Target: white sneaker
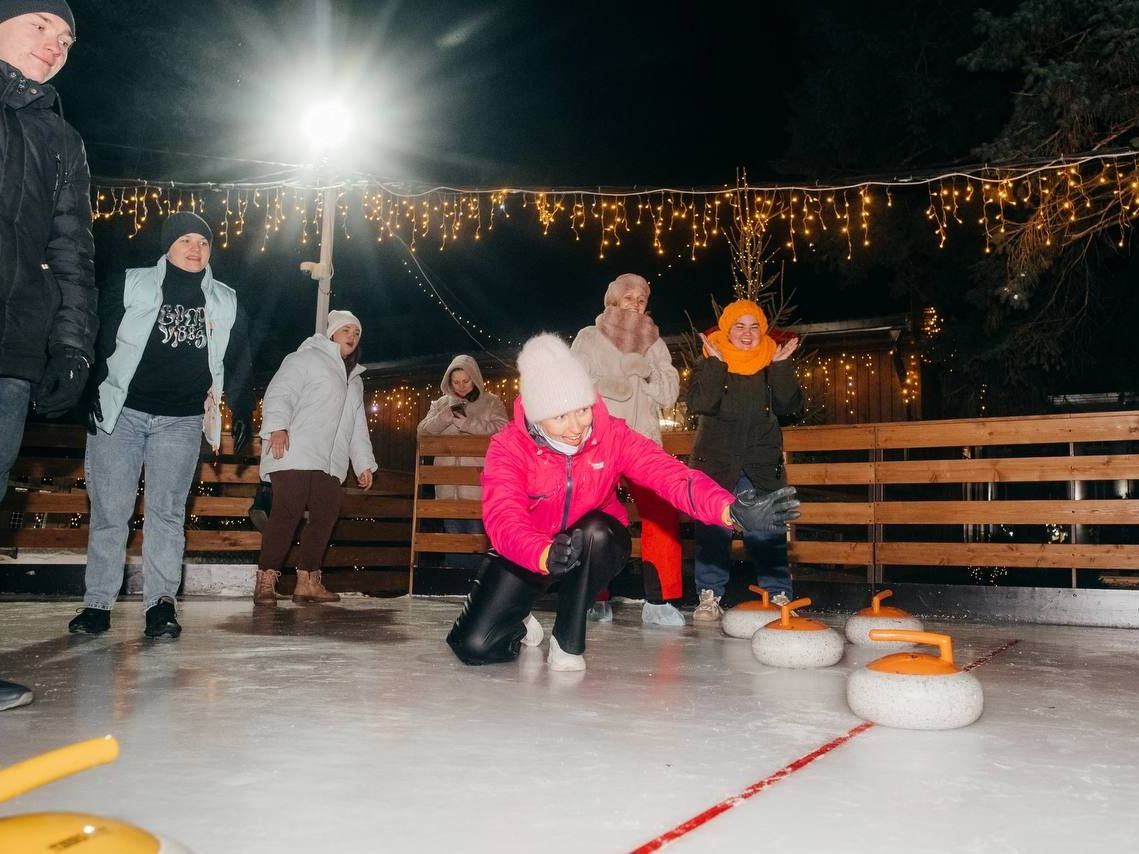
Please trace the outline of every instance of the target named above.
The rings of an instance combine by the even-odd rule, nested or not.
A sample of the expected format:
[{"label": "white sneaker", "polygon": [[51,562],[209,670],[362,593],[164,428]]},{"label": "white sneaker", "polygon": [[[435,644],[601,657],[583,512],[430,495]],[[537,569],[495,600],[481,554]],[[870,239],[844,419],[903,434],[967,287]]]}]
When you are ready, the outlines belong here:
[{"label": "white sneaker", "polygon": [[596,601],[586,614],[589,621],[601,623],[611,623],[613,620],[613,613],[612,608],[608,601]]},{"label": "white sneaker", "polygon": [[699,597],[699,602],[694,611],[693,616],[694,622],[718,622],[722,617],[724,612],[720,605],[720,597],[715,595],[711,589],[700,590]]},{"label": "white sneaker", "polygon": [[584,655],[566,653],[561,649],[555,637],[551,635],[547,660],[550,670],[562,672],[584,671],[586,667]]},{"label": "white sneaker", "polygon": [[655,625],[671,627],[682,627],[686,624],[684,617],[671,603],[655,604],[645,602],[642,611],[642,623],[649,625]]},{"label": "white sneaker", "polygon": [[770,603],[777,606],[781,607],[790,603],[791,600],[786,593],[781,592],[770,598]]},{"label": "white sneaker", "polygon": [[533,647],[540,645],[544,637],[544,632],[542,626],[532,614],[529,614],[523,623],[526,633],[521,642],[524,646]]}]

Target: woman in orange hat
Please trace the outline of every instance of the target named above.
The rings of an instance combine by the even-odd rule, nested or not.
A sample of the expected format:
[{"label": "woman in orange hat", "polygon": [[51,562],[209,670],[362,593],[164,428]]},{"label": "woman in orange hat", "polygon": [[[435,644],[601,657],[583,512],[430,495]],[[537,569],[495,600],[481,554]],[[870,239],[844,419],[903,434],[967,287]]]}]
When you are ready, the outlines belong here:
[{"label": "woman in orange hat", "polygon": [[[704,356],[694,367],[687,394],[688,412],[700,416],[690,464],[736,494],[751,489],[767,493],[786,485],[779,418],[797,413],[803,401],[790,357],[799,345],[797,337],[778,344],[768,332],[768,321],[761,307],[750,300],[737,300],[724,308],[716,331],[702,336]],[[694,613],[694,621],[715,622],[724,614],[720,605],[730,574],[731,530],[696,523],[695,581],[700,600]],[[792,595],[785,534],[771,535],[752,533],[743,535],[748,554],[756,565],[758,585],[767,589],[776,603],[785,604]]]}]

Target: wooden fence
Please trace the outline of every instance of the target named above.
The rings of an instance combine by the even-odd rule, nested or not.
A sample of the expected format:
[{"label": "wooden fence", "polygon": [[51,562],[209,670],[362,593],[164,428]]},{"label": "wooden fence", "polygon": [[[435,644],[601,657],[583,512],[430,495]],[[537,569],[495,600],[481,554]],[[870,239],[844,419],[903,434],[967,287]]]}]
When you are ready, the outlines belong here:
[{"label": "wooden fence", "polygon": [[[785,429],[789,480],[801,490],[803,516],[791,529],[790,558],[798,565],[864,567],[868,581],[884,581],[887,567],[1007,567],[1069,571],[1074,586],[1078,570],[1139,571],[1139,500],[1130,497],[1139,478],[1139,411],[994,419],[824,426]],[[479,469],[430,464],[430,457],[483,455],[488,438],[449,436],[420,439],[415,474],[381,470],[371,492],[349,489],[325,565],[379,573],[392,585],[411,587],[420,555],[436,553],[478,553],[487,547],[485,536],[432,532],[443,519],[478,519],[482,512],[479,501],[442,501],[425,496],[427,486],[478,484]],[[85,435],[81,428],[29,423],[7,498],[0,505],[0,548],[17,555],[39,551],[84,550],[87,540],[87,497],[82,478]],[[188,506],[187,554],[200,560],[221,555],[229,562],[254,562],[261,538],[244,519],[258,479],[255,458],[235,459],[227,436],[219,463],[203,462]],[[690,453],[693,433],[666,433],[665,448],[681,457]],[[135,530],[127,548],[138,553],[142,531]],[[693,543],[686,537],[685,554],[691,557]]]},{"label": "wooden fence", "polygon": [[[883,582],[886,566],[1008,567],[1069,570],[1075,587],[1077,569],[1139,570],[1139,500],[1130,498],[1129,480],[1139,480],[1139,411],[974,420],[911,422],[790,428],[784,431],[788,479],[801,490],[803,516],[791,528],[790,557],[794,564],[865,566],[869,582]],[[482,535],[433,533],[423,530],[427,520],[480,518],[480,502],[423,498],[425,486],[478,484],[479,469],[429,464],[434,456],[480,456],[486,451],[487,437],[421,437],[416,469],[411,573],[424,553],[478,553],[488,546]],[[664,448],[682,458],[690,452],[694,433],[665,433]],[[692,542],[685,540],[685,555],[692,554]]]},{"label": "wooden fence", "polygon": [[[87,436],[81,427],[28,423],[20,456],[11,473],[8,494],[0,505],[0,548],[19,556],[29,552],[85,550],[87,542],[89,505],[83,477],[83,453]],[[259,439],[254,439],[247,458],[232,457],[232,441],[228,435],[223,438],[222,455],[218,462],[203,461],[191,491],[187,512],[186,551],[188,557],[225,556],[228,561],[255,563],[262,537],[245,519],[258,481]],[[398,568],[400,589],[409,558],[412,473],[380,470],[370,491],[348,489],[324,564],[331,568],[354,568],[372,573],[377,569]],[[127,553],[139,553],[142,539],[140,519],[145,510],[141,488]],[[286,566],[294,566],[291,553]]]}]

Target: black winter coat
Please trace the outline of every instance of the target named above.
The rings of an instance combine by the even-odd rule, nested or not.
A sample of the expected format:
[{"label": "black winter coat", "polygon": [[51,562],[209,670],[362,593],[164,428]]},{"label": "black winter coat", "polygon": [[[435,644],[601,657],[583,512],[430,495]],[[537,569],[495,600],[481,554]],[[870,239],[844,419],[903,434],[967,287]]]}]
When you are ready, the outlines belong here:
[{"label": "black winter coat", "polygon": [[97,326],[97,291],[94,278],[90,177],[83,143],[78,133],[54,110],[58,98],[53,87],[27,80],[20,72],[0,60],[0,375],[40,382],[48,354],[67,347],[80,351],[91,362]]},{"label": "black winter coat", "polygon": [[758,491],[768,492],[785,485],[781,429],[777,417],[793,415],[802,408],[803,400],[791,359],[773,363],[767,368],[751,376],[729,373],[724,361],[704,358],[694,367],[687,392],[688,412],[700,416],[690,463],[692,467],[705,473],[726,489],[733,490],[741,473],[746,474]]}]

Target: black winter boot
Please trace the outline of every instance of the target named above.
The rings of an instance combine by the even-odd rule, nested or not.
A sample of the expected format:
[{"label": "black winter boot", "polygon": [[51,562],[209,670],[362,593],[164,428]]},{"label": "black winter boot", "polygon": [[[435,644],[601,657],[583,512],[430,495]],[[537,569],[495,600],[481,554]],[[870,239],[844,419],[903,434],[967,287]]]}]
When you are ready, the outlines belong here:
[{"label": "black winter boot", "polygon": [[100,609],[84,607],[80,611],[78,615],[69,622],[68,629],[70,633],[76,633],[97,634],[105,632],[110,629],[110,611]]},{"label": "black winter boot", "polygon": [[146,625],[144,632],[146,637],[155,639],[164,638],[175,639],[179,637],[182,629],[176,618],[175,605],[174,601],[167,597],[162,597],[156,604],[146,611],[145,617]]}]

